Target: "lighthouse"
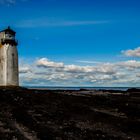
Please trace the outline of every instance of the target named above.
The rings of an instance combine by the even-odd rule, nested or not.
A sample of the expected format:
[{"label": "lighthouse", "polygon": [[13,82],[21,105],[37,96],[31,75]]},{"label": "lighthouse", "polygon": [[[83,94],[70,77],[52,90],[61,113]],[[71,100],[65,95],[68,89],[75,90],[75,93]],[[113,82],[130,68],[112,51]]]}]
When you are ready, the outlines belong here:
[{"label": "lighthouse", "polygon": [[19,86],[18,65],[18,57],[17,44],[18,44],[15,38],[16,32],[14,31],[9,27],[7,29],[0,31],[0,86]]}]

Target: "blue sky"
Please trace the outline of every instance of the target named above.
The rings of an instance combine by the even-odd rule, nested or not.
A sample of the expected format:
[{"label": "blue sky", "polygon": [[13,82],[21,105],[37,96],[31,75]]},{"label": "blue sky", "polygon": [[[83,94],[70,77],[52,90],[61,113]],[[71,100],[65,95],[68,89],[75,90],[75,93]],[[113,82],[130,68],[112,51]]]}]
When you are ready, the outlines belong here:
[{"label": "blue sky", "polygon": [[[21,85],[38,85],[43,86],[47,85],[60,86],[119,86],[139,86],[139,60],[140,30],[140,0],[118,0],[116,1],[108,0],[44,0],[38,1],[32,0],[0,0],[0,10],[1,14],[0,26],[1,30],[9,25],[17,32],[17,38],[20,42],[18,47],[20,60],[20,68],[21,72],[20,77],[20,81]],[[108,70],[112,66],[116,70],[113,70],[117,73],[101,72],[105,65]],[[63,66],[55,67],[63,62]],[[122,68],[121,64],[124,64],[125,68]],[[89,67],[93,69],[89,72]],[[71,72],[67,69],[73,70]],[[121,75],[119,78],[116,76]],[[94,70],[99,69],[101,70]]]}]

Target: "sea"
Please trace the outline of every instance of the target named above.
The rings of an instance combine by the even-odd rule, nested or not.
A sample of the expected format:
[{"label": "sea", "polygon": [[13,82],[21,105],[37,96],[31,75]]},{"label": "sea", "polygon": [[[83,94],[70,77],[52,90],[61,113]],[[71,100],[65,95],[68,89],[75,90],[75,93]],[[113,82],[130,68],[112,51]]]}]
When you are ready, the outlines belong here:
[{"label": "sea", "polygon": [[89,90],[118,90],[125,91],[131,88],[135,88],[140,89],[140,87],[58,87],[44,86],[45,87],[40,86],[36,87],[38,86],[27,86],[27,88],[32,89],[41,89],[46,90],[44,89],[53,90],[78,90],[82,89]]}]

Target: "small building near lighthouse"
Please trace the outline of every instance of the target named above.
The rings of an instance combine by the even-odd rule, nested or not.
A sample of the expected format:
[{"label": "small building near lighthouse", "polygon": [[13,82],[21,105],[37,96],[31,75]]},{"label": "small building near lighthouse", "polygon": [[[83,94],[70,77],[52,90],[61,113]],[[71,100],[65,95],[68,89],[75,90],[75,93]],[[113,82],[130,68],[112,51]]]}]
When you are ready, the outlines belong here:
[{"label": "small building near lighthouse", "polygon": [[0,31],[0,86],[19,86],[19,79],[18,62],[18,55],[17,46],[18,44],[15,38],[16,32],[14,31],[9,27],[7,29]]}]

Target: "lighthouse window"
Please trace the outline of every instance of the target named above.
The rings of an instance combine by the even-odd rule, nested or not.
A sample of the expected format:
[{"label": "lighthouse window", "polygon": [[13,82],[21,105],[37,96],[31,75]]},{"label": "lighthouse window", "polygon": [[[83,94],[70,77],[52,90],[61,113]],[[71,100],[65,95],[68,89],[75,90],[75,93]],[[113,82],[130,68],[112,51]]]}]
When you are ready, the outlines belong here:
[{"label": "lighthouse window", "polygon": [[8,38],[9,36],[9,34],[5,34],[5,37]]},{"label": "lighthouse window", "polygon": [[12,52],[12,57],[13,67],[15,65],[14,60],[14,54]]},{"label": "lighthouse window", "polygon": [[5,34],[5,37],[9,39],[14,39],[13,35],[9,34]]}]

